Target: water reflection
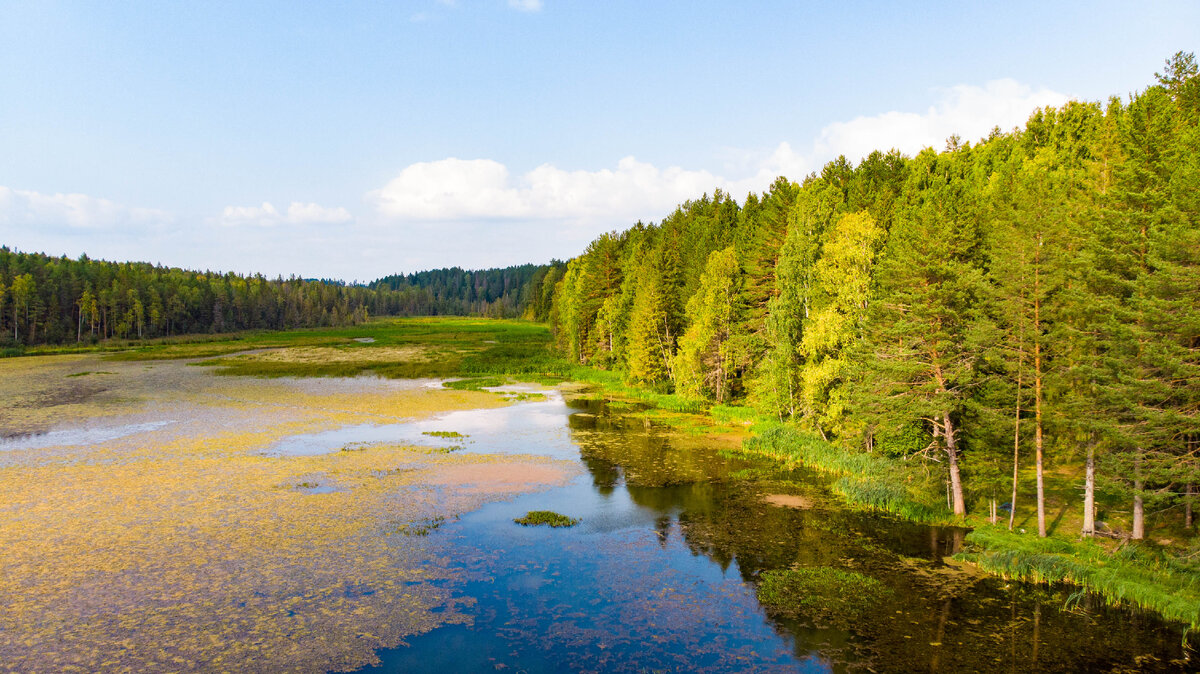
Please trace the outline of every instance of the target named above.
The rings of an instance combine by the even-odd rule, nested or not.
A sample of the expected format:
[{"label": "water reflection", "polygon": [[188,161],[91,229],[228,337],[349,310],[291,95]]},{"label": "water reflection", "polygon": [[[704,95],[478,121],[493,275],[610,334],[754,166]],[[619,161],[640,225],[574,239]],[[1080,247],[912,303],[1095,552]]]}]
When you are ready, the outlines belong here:
[{"label": "water reflection", "polygon": [[[847,509],[829,494],[823,479],[804,471],[784,471],[701,446],[680,448],[670,436],[594,401],[549,399],[502,409],[449,414],[427,426],[473,433],[468,451],[524,451],[577,457],[588,473],[567,487],[494,504],[440,529],[434,537],[472,580],[464,590],[476,602],[474,624],[443,627],[411,640],[409,646],[379,653],[384,663],[370,671],[513,669],[527,671],[596,670],[779,671],[961,671],[1182,670],[1180,633],[1147,614],[1110,608],[1089,598],[1063,611],[1069,592],[1001,582],[943,562],[963,544],[963,529],[930,527]],[[760,606],[754,593],[764,571],[793,568],[831,567],[873,577],[888,590],[851,620],[822,614],[781,616]],[[572,530],[549,530],[514,526],[511,519],[533,509],[551,509],[583,520]]]},{"label": "water reflection", "polygon": [[171,420],[109,426],[99,426],[14,434],[0,437],[0,451],[39,449],[60,446],[87,446],[118,439],[140,433],[153,431],[177,422]]}]

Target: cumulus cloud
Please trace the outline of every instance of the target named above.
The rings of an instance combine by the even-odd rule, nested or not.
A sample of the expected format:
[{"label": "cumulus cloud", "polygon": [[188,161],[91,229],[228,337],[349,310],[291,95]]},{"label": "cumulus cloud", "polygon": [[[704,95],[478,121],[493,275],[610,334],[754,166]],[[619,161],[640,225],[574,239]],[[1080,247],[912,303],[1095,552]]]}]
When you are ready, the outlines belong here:
[{"label": "cumulus cloud", "polygon": [[314,203],[292,202],[283,213],[269,202],[265,202],[260,206],[227,206],[217,220],[220,225],[230,227],[273,227],[281,225],[343,224],[352,220],[351,214],[344,208],[327,208]]},{"label": "cumulus cloud", "polygon": [[814,144],[813,155],[826,160],[843,154],[852,161],[857,161],[877,149],[885,151],[894,148],[911,155],[926,147],[942,148],[946,139],[955,133],[969,141],[985,137],[996,126],[1006,131],[1023,124],[1033,110],[1040,107],[1061,105],[1069,99],[1066,95],[1043,88],[1036,90],[1010,79],[990,81],[985,86],[959,85],[942,91],[940,99],[923,113],[892,111],[872,116],[861,116],[850,121],[830,124],[821,131]]},{"label": "cumulus cloud", "polygon": [[164,211],[142,208],[131,208],[105,199],[77,193],[59,193],[49,194],[0,186],[0,227],[15,232],[19,229],[31,228],[43,232],[72,233],[100,232],[115,230],[143,230],[167,224],[173,220],[172,216]]},{"label": "cumulus cloud", "polygon": [[536,12],[541,10],[543,5],[542,0],[508,0],[509,7],[524,12]]},{"label": "cumulus cloud", "polygon": [[546,163],[514,179],[504,164],[488,159],[465,160],[453,158],[410,165],[382,188],[367,195],[381,214],[391,219],[414,221],[445,221],[479,219],[534,219],[579,220],[633,216],[638,217],[650,209],[668,208],[686,199],[694,198],[718,185],[718,178],[706,171],[691,171],[676,167],[662,169],[626,156],[614,169],[567,171]]}]

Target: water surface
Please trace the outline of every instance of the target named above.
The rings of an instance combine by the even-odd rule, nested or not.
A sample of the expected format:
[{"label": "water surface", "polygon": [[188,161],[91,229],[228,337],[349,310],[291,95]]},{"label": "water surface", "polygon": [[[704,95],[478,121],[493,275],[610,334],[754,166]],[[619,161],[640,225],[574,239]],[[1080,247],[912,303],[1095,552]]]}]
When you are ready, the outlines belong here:
[{"label": "water surface", "polygon": [[[802,471],[783,471],[688,440],[682,444],[639,419],[624,418],[598,401],[568,400],[548,390],[546,400],[497,409],[456,412],[421,423],[346,427],[333,432],[289,440],[276,451],[332,451],[349,442],[437,443],[423,431],[455,431],[469,436],[463,452],[538,453],[578,459],[588,473],[565,487],[493,504],[430,532],[431,540],[445,547],[453,569],[471,579],[461,591],[472,603],[470,624],[444,626],[379,654],[383,663],[370,672],[445,671],[1032,671],[1186,670],[1180,631],[1141,611],[1109,608],[1096,598],[980,576],[942,562],[962,545],[965,530],[923,526],[848,509],[829,494],[821,477]],[[882,582],[888,593],[852,617],[822,614],[782,617],[762,608],[755,595],[760,575],[769,569],[829,567],[857,572]],[[520,527],[512,519],[544,508],[582,519],[571,529]]]}]

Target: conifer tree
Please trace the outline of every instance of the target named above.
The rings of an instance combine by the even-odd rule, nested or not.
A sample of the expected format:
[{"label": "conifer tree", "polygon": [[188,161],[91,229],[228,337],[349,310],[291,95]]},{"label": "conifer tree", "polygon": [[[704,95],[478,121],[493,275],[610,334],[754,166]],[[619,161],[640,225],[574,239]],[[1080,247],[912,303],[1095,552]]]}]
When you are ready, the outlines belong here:
[{"label": "conifer tree", "polygon": [[978,256],[979,239],[975,188],[967,179],[972,167],[969,146],[939,155],[928,149],[913,161],[908,200],[896,222],[879,268],[881,296],[872,306],[867,332],[868,353],[856,382],[855,405],[868,423],[876,428],[898,430],[912,421],[923,421],[932,431],[935,448],[946,456],[952,511],[965,517],[966,507],[959,465],[965,435],[960,423],[978,385],[976,366],[992,333],[983,316],[984,279]]}]

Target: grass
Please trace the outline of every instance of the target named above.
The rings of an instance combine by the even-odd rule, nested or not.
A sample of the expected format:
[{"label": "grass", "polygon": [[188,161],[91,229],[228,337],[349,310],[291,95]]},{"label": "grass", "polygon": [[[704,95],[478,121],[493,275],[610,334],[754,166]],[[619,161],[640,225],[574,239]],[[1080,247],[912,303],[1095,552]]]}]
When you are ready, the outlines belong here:
[{"label": "grass", "polygon": [[439,438],[448,439],[466,439],[468,436],[455,431],[423,431],[422,435]]},{"label": "grass", "polygon": [[974,530],[966,537],[971,548],[955,556],[959,560],[974,563],[987,572],[1003,577],[1038,583],[1069,583],[1102,596],[1112,604],[1130,604],[1153,610],[1168,619],[1185,623],[1191,631],[1200,628],[1200,561],[1176,556],[1151,544],[1126,544],[1114,549],[1095,539],[1071,540],[1059,537],[1040,538],[1032,534],[1018,534],[1001,527],[986,526]]},{"label": "grass", "polygon": [[579,519],[570,517],[551,511],[531,511],[521,518],[514,518],[514,522],[523,526],[538,526],[545,525],[553,528],[570,527],[574,526],[579,523]]},{"label": "grass", "polygon": [[491,376],[476,376],[444,382],[443,387],[456,390],[481,390],[485,388],[502,386],[505,382],[502,378]]},{"label": "grass", "polygon": [[760,425],[758,434],[744,441],[742,452],[769,458],[791,467],[802,465],[839,477],[832,486],[833,491],[853,505],[894,514],[912,521],[935,524],[953,523],[952,514],[939,502],[930,502],[928,495],[930,491],[929,476],[913,466],[881,456],[859,452],[849,452],[814,435],[778,423]]},{"label": "grass", "polygon": [[765,571],[756,592],[760,603],[774,614],[794,618],[804,618],[823,626],[850,627],[870,614],[879,610],[879,604],[893,594],[892,590],[874,578],[854,572],[827,567],[816,567]]}]

